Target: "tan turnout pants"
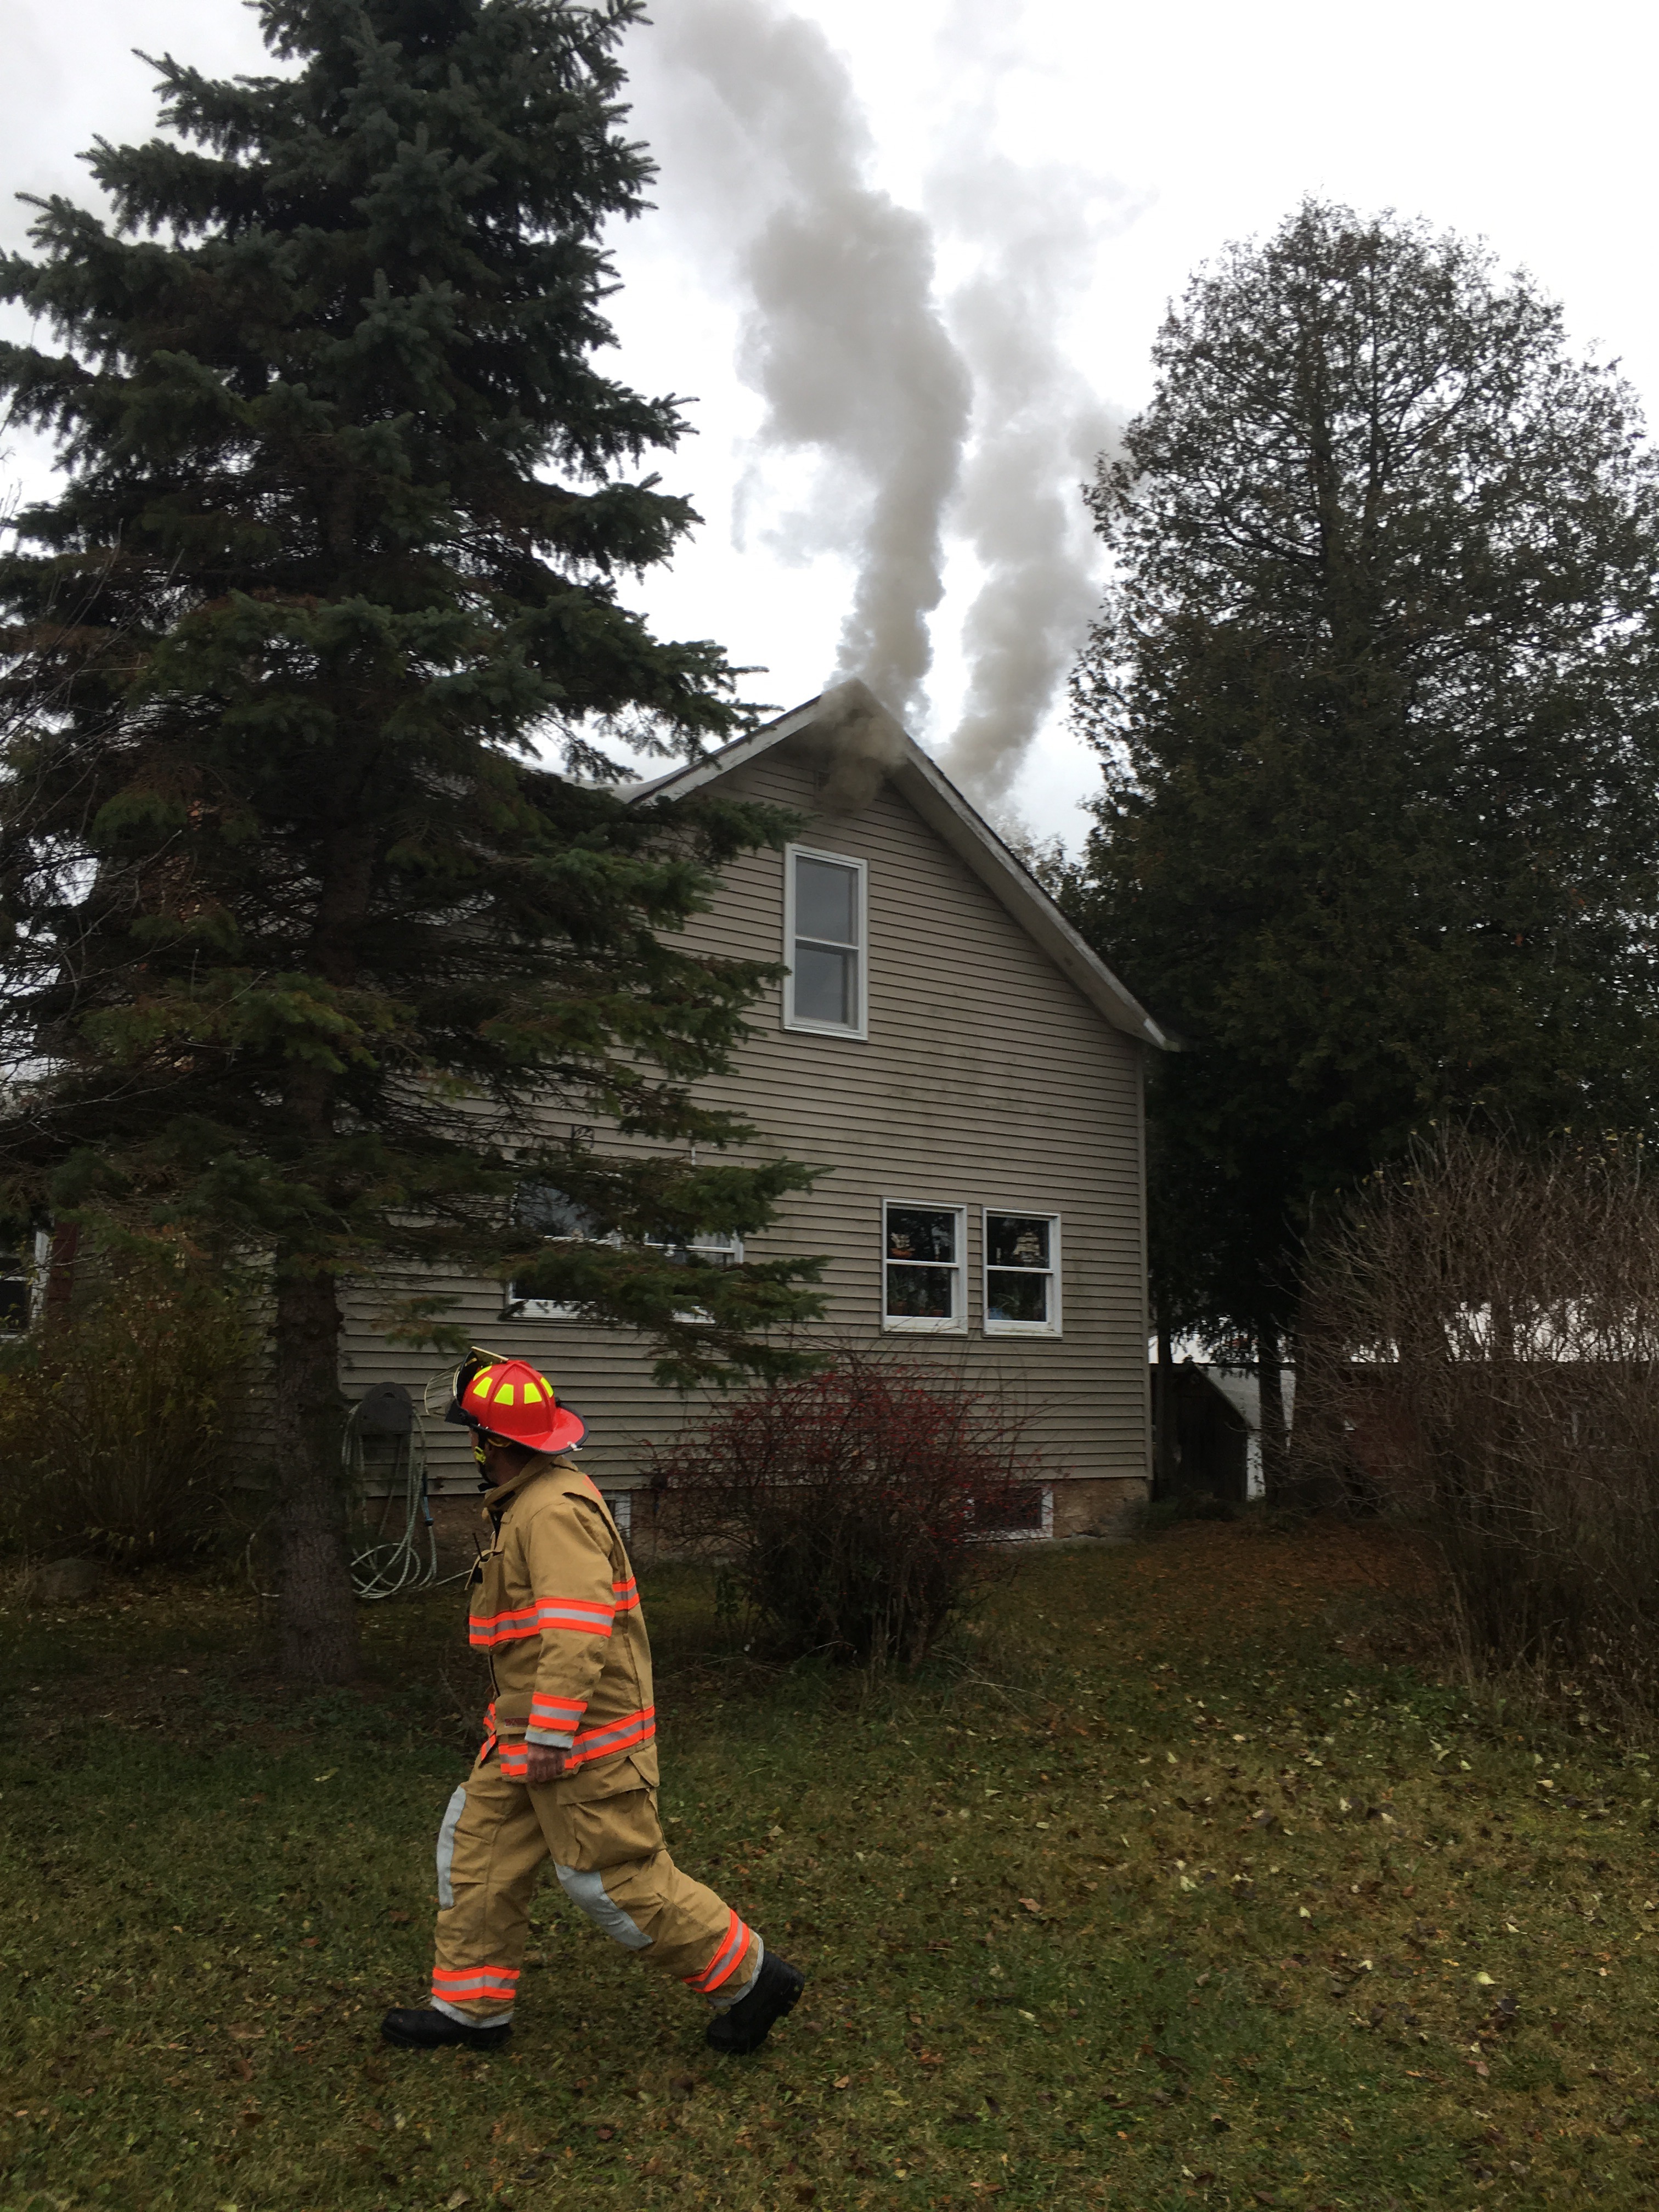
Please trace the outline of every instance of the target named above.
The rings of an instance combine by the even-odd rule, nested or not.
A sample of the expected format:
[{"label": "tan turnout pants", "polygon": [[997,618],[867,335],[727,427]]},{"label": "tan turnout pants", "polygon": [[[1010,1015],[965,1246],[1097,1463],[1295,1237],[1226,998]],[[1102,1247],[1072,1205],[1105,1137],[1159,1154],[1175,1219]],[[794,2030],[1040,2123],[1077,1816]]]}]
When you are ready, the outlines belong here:
[{"label": "tan turnout pants", "polygon": [[481,1760],[449,1801],[437,1849],[439,1899],[432,2002],[436,2008],[476,2027],[509,2020],[527,1938],[530,1900],[544,1860],[550,1857],[565,1893],[600,1929],[658,1971],[678,1978],[722,2010],[747,1993],[764,1956],[762,1942],[714,1893],[677,1869],[662,1839],[653,1790],[644,1787],[597,1799],[573,1802],[559,1796],[556,1784],[534,1789],[503,1778],[494,1754]]}]

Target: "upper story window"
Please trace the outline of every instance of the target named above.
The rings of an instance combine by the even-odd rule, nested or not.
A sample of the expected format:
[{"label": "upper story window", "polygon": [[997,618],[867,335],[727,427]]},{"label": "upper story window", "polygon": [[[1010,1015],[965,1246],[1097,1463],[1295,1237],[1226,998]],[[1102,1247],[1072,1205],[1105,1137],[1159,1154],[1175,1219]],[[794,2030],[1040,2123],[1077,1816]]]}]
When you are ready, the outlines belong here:
[{"label": "upper story window", "polygon": [[1058,1335],[1060,1332],[1060,1218],[1054,1214],[986,1209],[984,1218],[984,1327],[987,1334]]},{"label": "upper story window", "polygon": [[789,971],[784,984],[784,1025],[791,1029],[861,1038],[867,1034],[866,953],[866,872],[864,861],[790,845],[785,854],[785,960]]}]

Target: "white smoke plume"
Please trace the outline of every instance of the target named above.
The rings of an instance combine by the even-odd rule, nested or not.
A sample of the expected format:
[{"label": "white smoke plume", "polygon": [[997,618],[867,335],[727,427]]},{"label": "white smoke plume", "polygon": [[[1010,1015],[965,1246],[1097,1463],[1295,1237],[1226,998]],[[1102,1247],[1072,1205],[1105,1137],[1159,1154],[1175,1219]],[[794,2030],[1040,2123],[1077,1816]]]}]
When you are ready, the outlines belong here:
[{"label": "white smoke plume", "polygon": [[[849,75],[820,27],[779,0],[668,0],[641,48],[652,145],[663,161],[661,198],[672,221],[696,234],[702,264],[718,256],[744,301],[740,373],[764,400],[761,447],[816,454],[819,471],[805,507],[774,540],[792,553],[834,549],[851,557],[857,574],[832,680],[858,675],[912,728],[926,716],[931,617],[943,597],[946,532],[967,538],[983,577],[963,629],[968,690],[943,764],[986,805],[1004,801],[1085,633],[1097,599],[1092,539],[1079,493],[1114,426],[1065,355],[1059,336],[1068,300],[1088,283],[1095,245],[1125,218],[1119,194],[1067,168],[1023,169],[994,151],[996,87],[1018,44],[1019,11],[1006,0],[953,0],[939,51],[960,89],[946,145],[927,187],[925,216],[869,183],[870,135]],[[935,296],[935,238],[972,270],[942,310]]]},{"label": "white smoke plume", "polygon": [[[932,655],[927,618],[943,595],[942,515],[957,483],[969,409],[969,378],[933,300],[933,242],[927,221],[865,181],[869,133],[844,66],[817,26],[763,0],[678,0],[657,25],[655,64],[679,79],[677,176],[697,175],[705,198],[713,185],[739,236],[738,270],[749,295],[741,368],[768,404],[760,437],[767,445],[816,448],[826,465],[805,538],[842,547],[855,558],[858,580],[841,641],[836,675],[860,675],[901,718],[917,714]],[[683,96],[695,78],[705,96],[687,105]]]},{"label": "white smoke plume", "polygon": [[1085,283],[1097,233],[1088,183],[1074,173],[1025,171],[997,156],[941,179],[933,198],[942,222],[970,232],[981,243],[981,267],[951,298],[950,324],[974,374],[973,440],[951,524],[973,544],[984,580],[963,625],[969,680],[959,720],[940,758],[946,771],[984,803],[1004,800],[1081,644],[1098,600],[1094,541],[1080,488],[1119,427],[1066,357],[1057,337],[1066,295]]}]

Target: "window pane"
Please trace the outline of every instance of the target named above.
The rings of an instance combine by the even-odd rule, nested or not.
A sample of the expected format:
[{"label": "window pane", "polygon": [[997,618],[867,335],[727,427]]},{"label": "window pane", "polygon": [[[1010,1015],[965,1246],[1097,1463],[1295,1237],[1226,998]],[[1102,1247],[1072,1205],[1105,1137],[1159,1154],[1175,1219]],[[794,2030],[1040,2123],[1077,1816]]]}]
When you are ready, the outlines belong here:
[{"label": "window pane", "polygon": [[976,1530],[986,1533],[1028,1531],[1041,1532],[1043,1525],[1043,1492],[1039,1485],[1018,1483],[975,1500],[974,1523]]},{"label": "window pane", "polygon": [[1048,1321],[1048,1275],[1042,1273],[990,1270],[987,1276],[987,1319],[1008,1322],[1045,1323]]},{"label": "window pane", "polygon": [[799,856],[796,858],[794,933],[799,936],[850,946],[857,943],[856,916],[857,870]]},{"label": "window pane", "polygon": [[587,1237],[594,1232],[593,1218],[556,1187],[547,1183],[526,1182],[517,1185],[513,1203],[514,1224],[545,1237],[564,1238]]},{"label": "window pane", "polygon": [[1049,1267],[1050,1220],[1043,1217],[1026,1217],[993,1213],[987,1216],[987,1263],[993,1267]]},{"label": "window pane", "polygon": [[887,1267],[886,1315],[893,1318],[928,1318],[947,1320],[954,1318],[955,1269],[940,1267],[890,1265]]},{"label": "window pane", "polygon": [[26,1277],[0,1278],[0,1331],[16,1332],[27,1330],[29,1322],[29,1285]]},{"label": "window pane", "polygon": [[956,1249],[957,1216],[953,1211],[890,1206],[887,1212],[887,1256],[890,1260],[954,1263],[957,1256]]},{"label": "window pane", "polygon": [[851,1028],[856,1026],[856,954],[797,943],[793,960],[793,1009],[795,1018]]}]

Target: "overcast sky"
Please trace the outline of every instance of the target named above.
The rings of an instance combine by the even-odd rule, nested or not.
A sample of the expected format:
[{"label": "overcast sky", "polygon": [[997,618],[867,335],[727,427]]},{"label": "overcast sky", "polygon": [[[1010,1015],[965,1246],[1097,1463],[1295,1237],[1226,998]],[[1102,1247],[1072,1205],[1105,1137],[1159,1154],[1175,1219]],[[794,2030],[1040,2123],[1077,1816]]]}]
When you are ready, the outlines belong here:
[{"label": "overcast sky", "polygon": [[[1387,11],[1285,0],[1130,9],[1078,0],[658,0],[656,23],[632,33],[636,129],[659,153],[659,211],[618,233],[620,372],[648,389],[693,395],[698,436],[663,464],[667,483],[692,495],[705,526],[642,599],[662,629],[720,639],[737,660],[765,664],[750,695],[787,705],[817,690],[837,666],[863,665],[982,799],[1076,841],[1092,764],[1064,729],[1063,670],[1085,626],[1093,580],[1075,489],[1089,454],[1147,395],[1150,343],[1166,302],[1225,240],[1262,234],[1309,191],[1485,237],[1505,268],[1523,263],[1564,305],[1575,343],[1623,366],[1651,408],[1659,396],[1659,310],[1652,279],[1655,11],[1607,0],[1547,12],[1490,0],[1400,0]],[[229,0],[15,0],[8,9],[0,175],[9,191],[82,191],[73,155],[93,138],[146,132],[153,106],[137,46],[228,70],[262,65],[250,15]],[[20,243],[24,211],[0,209],[8,243]],[[7,474],[33,475],[33,457],[15,449]]]}]

